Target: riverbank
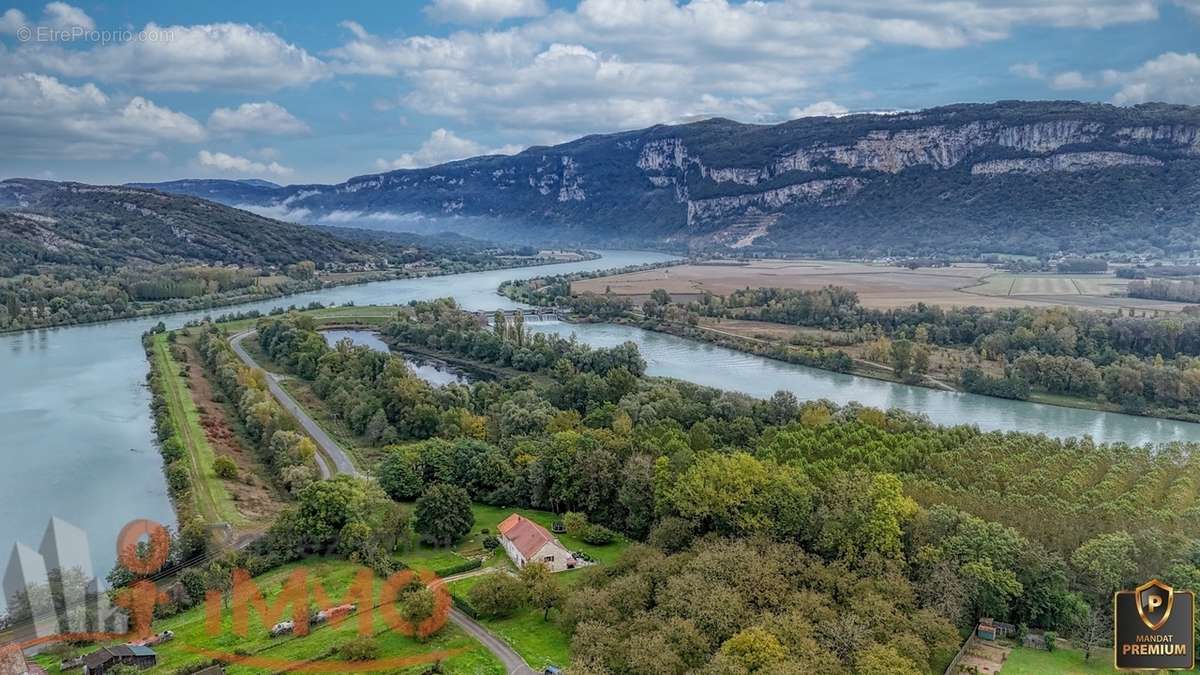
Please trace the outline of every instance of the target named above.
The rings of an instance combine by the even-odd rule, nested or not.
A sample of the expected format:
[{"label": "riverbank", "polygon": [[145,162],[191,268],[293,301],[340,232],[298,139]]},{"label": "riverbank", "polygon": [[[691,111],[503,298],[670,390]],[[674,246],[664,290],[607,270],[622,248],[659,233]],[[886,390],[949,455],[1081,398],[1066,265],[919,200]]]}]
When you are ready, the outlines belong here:
[{"label": "riverbank", "polygon": [[603,256],[593,251],[580,251],[578,258],[566,259],[547,257],[526,261],[510,258],[497,258],[502,264],[476,266],[470,269],[444,270],[414,273],[397,270],[378,272],[333,273],[307,281],[293,281],[282,287],[275,285],[257,286],[263,289],[279,289],[254,293],[218,294],[141,303],[133,302],[134,308],[121,312],[115,312],[101,318],[77,321],[55,321],[15,327],[0,328],[0,335],[19,334],[27,331],[102,324],[114,321],[151,318],[185,312],[202,311],[288,298],[293,296],[337,288],[384,282],[415,280],[511,269],[532,268],[597,260]]}]

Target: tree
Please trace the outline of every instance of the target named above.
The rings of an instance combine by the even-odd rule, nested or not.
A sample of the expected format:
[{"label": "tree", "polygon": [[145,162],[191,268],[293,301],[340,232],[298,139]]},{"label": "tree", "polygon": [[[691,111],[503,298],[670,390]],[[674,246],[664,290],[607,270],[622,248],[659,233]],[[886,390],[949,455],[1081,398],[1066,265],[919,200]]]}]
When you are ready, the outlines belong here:
[{"label": "tree", "polygon": [[522,580],[504,571],[487,575],[468,590],[468,598],[472,607],[483,616],[488,617],[502,618],[510,616],[524,605],[529,599],[528,588]]},{"label": "tree", "polygon": [[1074,622],[1073,631],[1075,642],[1085,654],[1085,660],[1090,660],[1093,649],[1105,644],[1111,634],[1113,617],[1110,609],[1102,603],[1097,602],[1095,606],[1079,614]]},{"label": "tree", "polygon": [[783,661],[787,656],[787,652],[783,645],[775,635],[760,627],[752,627],[741,631],[724,642],[720,649],[720,653],[738,663],[751,672],[769,669],[773,665]]},{"label": "tree", "polygon": [[1084,584],[1099,597],[1111,597],[1112,593],[1124,586],[1126,581],[1131,578],[1137,570],[1136,554],[1138,549],[1132,537],[1124,531],[1100,534],[1084,543],[1071,555],[1071,563],[1080,573]]},{"label": "tree", "polygon": [[387,453],[380,465],[378,471],[378,479],[380,487],[393,499],[399,501],[410,501],[420,496],[423,488],[423,481],[421,473],[411,455],[400,449],[394,449]]},{"label": "tree", "polygon": [[[436,599],[433,591],[427,588],[421,588],[405,594],[400,601],[400,614],[408,623],[416,629],[433,615],[436,610]],[[428,636],[418,629],[415,634],[419,640],[423,640]]]},{"label": "tree", "polygon": [[415,507],[415,529],[427,543],[440,546],[450,546],[468,533],[474,525],[474,515],[472,511],[470,498],[466,490],[456,486],[440,483],[429,487],[421,497],[417,499]]},{"label": "tree", "polygon": [[543,610],[543,620],[547,622],[550,610],[560,606],[564,599],[564,593],[557,580],[547,567],[539,563],[527,563],[520,572],[520,577],[528,591],[528,596],[533,607]]}]

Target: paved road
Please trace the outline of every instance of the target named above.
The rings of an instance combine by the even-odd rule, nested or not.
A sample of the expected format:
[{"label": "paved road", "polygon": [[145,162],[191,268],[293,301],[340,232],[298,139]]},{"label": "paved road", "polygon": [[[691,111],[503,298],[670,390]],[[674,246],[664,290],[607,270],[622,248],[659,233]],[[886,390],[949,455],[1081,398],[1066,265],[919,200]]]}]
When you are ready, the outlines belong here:
[{"label": "paved road", "polygon": [[[509,675],[537,675],[535,671],[506,642],[492,634],[483,626],[466,614],[452,606],[449,615],[450,620],[481,643],[501,661]],[[434,582],[432,586],[470,577],[493,573],[503,573],[494,568],[483,568],[451,576]]]},{"label": "paved road", "polygon": [[[355,476],[361,475],[341,446],[321,428],[278,382],[277,376],[265,371],[268,388],[279,404],[295,418],[318,445],[321,452],[315,457],[323,478],[330,478],[334,473]],[[230,340],[231,347],[240,359],[247,365],[254,368],[261,368],[245,350],[241,343],[247,338],[257,333],[253,329],[233,335]],[[331,468],[326,460],[334,463]]]},{"label": "paved road", "polygon": [[[280,405],[293,415],[316,442],[324,455],[333,461],[336,472],[356,476],[361,475],[343,450],[278,383],[278,376],[264,371],[269,389]],[[506,643],[473,619],[455,608],[451,608],[449,619],[482,644],[501,661],[509,675],[536,675],[535,671]],[[230,339],[231,348],[245,364],[254,368],[261,368],[245,350],[241,342],[255,333],[253,329],[233,335]],[[324,478],[329,478],[332,473],[322,454],[318,453],[316,459]],[[482,572],[476,571],[448,578],[443,581],[472,576]]]},{"label": "paved road", "polygon": [[508,675],[535,675],[535,671],[506,643],[492,634],[484,627],[457,609],[452,607],[449,618],[457,625],[491,651],[503,664]]}]

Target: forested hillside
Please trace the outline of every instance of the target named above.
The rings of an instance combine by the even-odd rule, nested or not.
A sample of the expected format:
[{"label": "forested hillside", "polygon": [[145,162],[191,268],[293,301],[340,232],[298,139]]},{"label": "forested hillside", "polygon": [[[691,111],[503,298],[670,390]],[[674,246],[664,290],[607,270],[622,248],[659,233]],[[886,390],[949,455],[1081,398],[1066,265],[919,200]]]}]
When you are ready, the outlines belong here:
[{"label": "forested hillside", "polygon": [[226,181],[190,181],[161,184],[161,189],[285,211],[309,223],[337,212],[340,219],[357,214],[364,226],[447,229],[526,241],[719,247],[832,255],[885,254],[948,254],[1140,251],[1179,253],[1200,248],[1200,107],[1157,104],[1122,107],[1064,101],[1004,102],[992,104],[962,104],[900,114],[805,118],[776,125],[750,125],[722,119],[587,137],[552,147],[533,147],[513,156],[485,156],[432,167],[360,176],[340,184],[261,187]]},{"label": "forested hillside", "polygon": [[269,219],[241,210],[195,198],[135,188],[24,180],[0,181],[0,277],[30,271],[40,264],[69,265],[98,269],[134,264],[198,263],[252,265],[284,265],[308,259],[316,263],[337,262],[366,262],[404,253],[405,245],[374,241],[348,241],[303,225]]}]

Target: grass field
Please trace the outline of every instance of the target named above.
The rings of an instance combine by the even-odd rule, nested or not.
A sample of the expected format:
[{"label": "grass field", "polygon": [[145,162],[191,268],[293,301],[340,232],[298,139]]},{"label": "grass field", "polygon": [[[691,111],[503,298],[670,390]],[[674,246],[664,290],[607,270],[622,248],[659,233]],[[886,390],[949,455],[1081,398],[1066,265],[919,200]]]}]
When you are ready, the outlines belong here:
[{"label": "grass field", "polygon": [[[358,625],[355,617],[341,624],[316,626],[307,636],[268,637],[268,628],[254,611],[250,612],[248,637],[234,635],[228,610],[224,612],[220,631],[214,635],[206,629],[204,607],[198,607],[171,618],[155,622],[154,631],[173,630],[177,638],[155,648],[159,658],[157,666],[145,673],[171,673],[183,667],[206,662],[208,658],[204,653],[223,653],[248,659],[245,663],[235,663],[227,668],[229,675],[244,675],[280,672],[298,667],[307,662],[315,662],[327,672],[336,672],[329,662],[339,662],[338,647],[358,637]],[[444,652],[454,653],[442,662],[444,673],[493,675],[504,672],[502,665],[481,645],[452,624],[448,624],[437,634],[423,643],[387,629],[381,617],[376,616],[373,624],[380,660],[412,658]],[[297,568],[305,567],[312,581],[318,581],[335,604],[343,597],[360,568],[344,560],[313,558],[300,563],[282,567],[254,580],[270,603],[281,593],[284,580]],[[428,660],[422,665],[398,665],[377,670],[399,673],[422,673],[430,665]],[[36,660],[51,673],[57,673],[59,657],[45,655]],[[376,579],[376,600],[383,580]]]},{"label": "grass field", "polygon": [[1085,661],[1082,652],[1071,649],[1059,649],[1054,652],[1020,647],[1012,649],[1000,671],[1001,675],[1084,675],[1117,673],[1112,668],[1112,651],[1100,649],[1094,650],[1090,660]]},{"label": "grass field", "polygon": [[[511,514],[516,512],[548,528],[559,518],[551,512],[521,508],[499,507],[476,503],[471,507],[476,520],[472,529],[457,546],[451,549],[432,547],[422,544],[396,557],[412,569],[435,571],[453,566],[474,558],[487,556],[483,566],[496,566],[511,567],[509,560],[500,548],[489,554],[483,546],[483,538],[496,535],[498,525]],[[600,564],[613,562],[630,544],[621,536],[611,544],[603,546],[590,545],[568,534],[557,535],[562,544],[572,551],[582,551]]]},{"label": "grass field", "polygon": [[[548,621],[544,619],[544,612],[531,608],[525,608],[507,618],[480,618],[479,620],[489,631],[505,640],[532,667],[539,671],[547,665],[567,666],[570,658],[569,636],[556,624],[553,611]],[[452,593],[465,599],[471,587],[485,579],[485,575],[472,577],[453,582],[448,585]],[[570,584],[570,579],[579,579],[579,571],[557,574],[560,583]]]},{"label": "grass field", "polygon": [[186,463],[192,484],[191,495],[199,514],[211,523],[224,522],[236,526],[245,524],[245,520],[237,510],[231,496],[213,470],[215,454],[207,439],[192,397],[179,373],[180,367],[171,354],[165,333],[154,336],[154,351],[157,367],[161,375],[170,413],[186,452]]}]

